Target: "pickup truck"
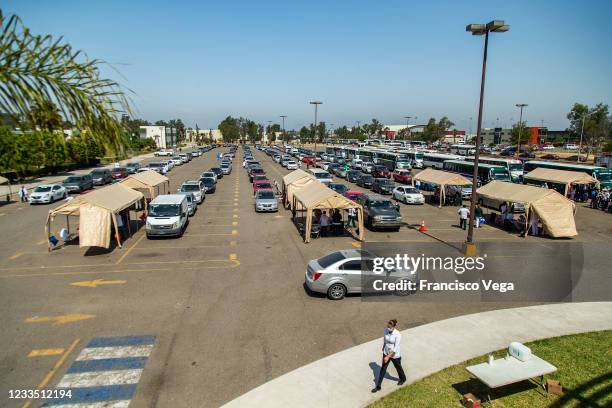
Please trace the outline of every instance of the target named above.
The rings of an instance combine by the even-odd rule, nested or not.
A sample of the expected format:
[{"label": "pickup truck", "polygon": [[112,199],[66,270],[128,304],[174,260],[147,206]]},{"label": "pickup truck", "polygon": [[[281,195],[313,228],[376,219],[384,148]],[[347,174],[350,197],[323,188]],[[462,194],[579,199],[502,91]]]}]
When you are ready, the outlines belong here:
[{"label": "pickup truck", "polygon": [[173,156],[174,154],[172,151],[168,150],[159,150],[154,153],[154,156]]},{"label": "pickup truck", "polygon": [[376,194],[367,193],[359,196],[358,203],[362,205],[364,214],[365,226],[371,229],[376,228],[380,228],[391,229],[398,232],[402,224],[402,217],[399,210],[399,205],[395,205],[388,199]]}]

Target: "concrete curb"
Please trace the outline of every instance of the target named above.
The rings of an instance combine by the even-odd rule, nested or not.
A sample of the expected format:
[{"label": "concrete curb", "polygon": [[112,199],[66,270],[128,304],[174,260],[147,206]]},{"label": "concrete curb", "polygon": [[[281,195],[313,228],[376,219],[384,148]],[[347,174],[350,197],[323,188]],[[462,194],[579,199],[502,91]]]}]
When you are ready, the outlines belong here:
[{"label": "concrete curb", "polygon": [[[424,325],[402,331],[402,345],[403,365],[406,372],[408,384],[448,367],[495,350],[505,348],[512,341],[525,342],[571,334],[612,329],[612,302],[554,304],[498,310],[461,316]],[[385,380],[380,393],[372,394],[374,377],[378,372],[381,356],[381,340],[377,339],[351,348],[306,365],[262,385],[224,405],[228,408],[261,406],[270,407],[359,407],[367,405],[398,389],[395,381]],[[395,370],[391,366],[387,375],[395,376]],[[383,326],[385,322],[381,322],[381,338]]]}]

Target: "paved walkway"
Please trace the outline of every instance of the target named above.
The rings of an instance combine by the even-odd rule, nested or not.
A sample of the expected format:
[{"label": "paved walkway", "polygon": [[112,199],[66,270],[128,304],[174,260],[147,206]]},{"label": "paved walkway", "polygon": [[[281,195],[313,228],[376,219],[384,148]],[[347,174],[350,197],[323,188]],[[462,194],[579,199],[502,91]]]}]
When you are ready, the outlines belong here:
[{"label": "paved walkway", "polygon": [[[556,304],[497,310],[452,318],[402,331],[402,353],[409,384],[445,368],[508,346],[511,341],[527,342],[545,338],[577,333],[612,329],[612,302]],[[373,395],[370,391],[374,384],[374,376],[378,373],[381,356],[382,340],[374,340],[319,360],[288,373],[258,387],[225,405],[225,407],[338,407],[362,407],[397,389],[396,381],[384,380],[381,392]],[[390,365],[387,376],[396,376],[395,369]],[[386,321],[381,321],[381,337]]]},{"label": "paved walkway", "polygon": [[[23,185],[30,191],[40,185],[47,184],[61,183],[65,178],[71,175],[89,174],[94,168],[110,168],[114,167],[114,163],[112,163],[107,165],[84,168],[52,175],[48,176],[39,177],[29,181],[14,184],[9,187],[8,185],[0,185],[0,198],[4,199],[9,192],[9,188],[14,199],[17,195],[20,187]],[[120,161],[120,164],[126,164],[130,162],[139,162],[147,158],[153,157],[154,153],[148,153]]]}]

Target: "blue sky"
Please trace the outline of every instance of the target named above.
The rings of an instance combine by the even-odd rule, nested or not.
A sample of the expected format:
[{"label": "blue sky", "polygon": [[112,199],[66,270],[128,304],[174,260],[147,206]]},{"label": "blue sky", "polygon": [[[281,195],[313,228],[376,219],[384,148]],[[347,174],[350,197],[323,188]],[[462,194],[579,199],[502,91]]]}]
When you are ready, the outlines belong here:
[{"label": "blue sky", "polygon": [[554,130],[567,127],[566,114],[574,102],[591,104],[612,102],[612,24],[612,2],[604,0],[587,2],[560,0],[516,1],[384,1],[205,1],[65,1],[4,0],[1,7],[5,14],[17,13],[33,32],[64,36],[69,43],[92,56],[114,64],[124,78],[109,70],[104,72],[132,90],[136,115],[152,121],[180,117],[188,124],[214,128],[225,115],[246,116],[262,123],[280,120],[278,115],[287,114],[286,128],[298,128],[313,121],[313,109],[308,100],[321,99],[319,119],[338,126],[376,118],[387,124],[404,124],[403,116],[417,116],[419,124],[431,117],[448,116],[461,129],[475,128],[484,37],[473,37],[464,31],[467,23],[504,19],[512,27],[508,33],[491,35],[485,99],[484,126],[509,125],[519,117],[515,103],[528,103],[523,117],[532,125],[543,124]]}]

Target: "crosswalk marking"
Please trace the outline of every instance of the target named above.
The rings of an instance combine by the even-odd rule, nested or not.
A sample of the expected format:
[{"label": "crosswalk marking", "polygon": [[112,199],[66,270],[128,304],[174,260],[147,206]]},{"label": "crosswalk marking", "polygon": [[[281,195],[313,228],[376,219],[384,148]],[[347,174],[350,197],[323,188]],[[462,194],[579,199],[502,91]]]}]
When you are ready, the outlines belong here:
[{"label": "crosswalk marking", "polygon": [[100,337],[92,339],[81,352],[55,388],[70,390],[71,396],[66,398],[47,401],[43,406],[47,407],[60,406],[64,408],[127,408],[136,390],[147,360],[154,346],[156,336]]}]

